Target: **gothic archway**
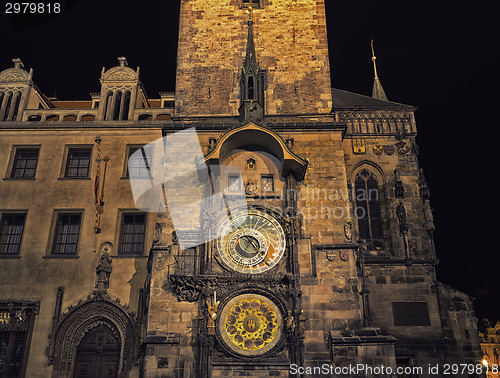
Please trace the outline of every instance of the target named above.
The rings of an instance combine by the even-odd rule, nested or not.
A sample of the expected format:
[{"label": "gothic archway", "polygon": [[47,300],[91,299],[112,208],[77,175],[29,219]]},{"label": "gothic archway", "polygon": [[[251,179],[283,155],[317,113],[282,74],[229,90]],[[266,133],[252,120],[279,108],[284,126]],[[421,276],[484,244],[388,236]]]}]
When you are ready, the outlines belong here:
[{"label": "gothic archway", "polygon": [[128,312],[122,306],[108,298],[98,294],[90,297],[86,301],[67,313],[58,325],[52,339],[52,343],[49,349],[49,361],[54,364],[53,377],[71,377],[77,360],[77,353],[79,345],[84,341],[89,333],[99,327],[106,327],[116,340],[120,340],[119,355],[117,370],[117,376],[131,369],[137,356],[137,326],[134,315]]},{"label": "gothic archway", "polygon": [[75,361],[74,378],[86,378],[103,377],[116,378],[118,373],[121,344],[119,334],[104,324],[101,324],[96,327],[87,333],[78,346]]}]

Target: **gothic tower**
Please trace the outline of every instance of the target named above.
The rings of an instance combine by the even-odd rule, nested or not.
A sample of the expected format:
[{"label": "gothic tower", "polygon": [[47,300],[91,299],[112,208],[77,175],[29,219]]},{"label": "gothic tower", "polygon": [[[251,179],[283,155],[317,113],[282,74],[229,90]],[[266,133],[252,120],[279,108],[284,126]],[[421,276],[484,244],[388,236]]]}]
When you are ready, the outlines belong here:
[{"label": "gothic tower", "polygon": [[[214,2],[190,0],[181,3],[175,111],[171,124],[164,126],[165,178],[162,191],[165,202],[157,223],[163,234],[150,251],[144,363],[146,377],[160,374],[209,377],[242,375],[261,376],[287,376],[293,367],[329,366],[338,369],[361,362],[373,366],[411,366],[445,358],[473,360],[478,345],[465,340],[471,353],[455,352],[452,344],[464,341],[452,319],[456,315],[452,306],[443,309],[444,298],[460,298],[467,310],[463,323],[470,333],[474,332],[470,299],[437,282],[434,268],[436,259],[432,237],[433,225],[427,186],[418,168],[414,107],[387,101],[375,69],[374,98],[331,89],[324,2],[313,0],[226,0]],[[454,335],[451,345],[444,335]],[[432,354],[438,344],[441,355]]]}]

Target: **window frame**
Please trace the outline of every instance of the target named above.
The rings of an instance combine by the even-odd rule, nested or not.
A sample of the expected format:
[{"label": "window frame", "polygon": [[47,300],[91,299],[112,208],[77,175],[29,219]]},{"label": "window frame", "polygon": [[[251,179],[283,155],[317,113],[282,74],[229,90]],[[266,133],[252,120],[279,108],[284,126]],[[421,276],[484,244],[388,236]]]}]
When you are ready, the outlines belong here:
[{"label": "window frame", "polygon": [[[272,174],[262,174],[261,177],[261,185],[262,193],[266,193],[271,192],[272,194],[275,190],[275,184],[274,175]],[[265,190],[264,183],[264,179],[270,179],[271,181],[272,189],[270,190]]]},{"label": "window frame", "polygon": [[[60,178],[72,180],[90,179],[91,176],[93,156],[93,145],[81,145],[66,145],[65,147],[63,164],[61,170]],[[68,172],[70,157],[71,152],[76,150],[89,150],[89,161],[87,169],[87,176],[68,176]]]},{"label": "window frame", "polygon": [[[130,158],[135,151],[139,149],[144,149],[147,144],[137,144],[135,145],[127,145],[126,147],[124,167],[123,174],[122,178],[126,179],[130,179],[129,165],[128,163]],[[149,161],[149,168],[143,167],[143,169],[147,169],[149,175],[132,176],[132,179],[152,179],[152,170],[154,162],[153,160],[154,156],[154,150],[151,145],[151,161]],[[141,169],[141,167],[138,168]]]},{"label": "window frame", "polygon": [[[2,245],[1,240],[5,217],[8,216],[22,216],[24,217],[21,231],[19,241],[17,244],[17,252],[13,253],[5,252],[1,246],[0,249],[0,258],[19,257],[21,253],[22,244],[23,238],[25,231],[26,226],[27,210],[9,210],[7,211],[0,211],[0,246]],[[8,235],[7,240],[10,239],[10,234],[5,234]],[[4,243],[7,245],[15,243]]]},{"label": "window frame", "polygon": [[[149,220],[148,213],[139,211],[136,209],[128,209],[126,210],[120,210],[118,213],[118,223],[119,227],[117,229],[117,240],[118,240],[116,252],[116,257],[143,257],[145,254],[146,245],[147,241],[148,223]],[[144,229],[142,235],[142,248],[140,252],[131,252],[124,249],[123,245],[129,245],[140,244],[138,243],[124,243],[124,223],[125,217],[130,215],[134,215],[134,217],[140,215],[144,216],[144,220],[143,225]],[[131,235],[135,235],[139,233],[132,232]],[[135,222],[132,226],[136,226]]]},{"label": "window frame", "polygon": [[[10,162],[7,173],[6,178],[10,179],[19,180],[32,180],[36,179],[37,170],[40,157],[41,145],[14,145],[12,148]],[[33,176],[15,176],[19,153],[23,151],[27,151],[30,150],[37,150],[37,155],[35,165],[33,169]],[[26,167],[22,168],[26,170]]]},{"label": "window frame", "polygon": [[263,9],[264,7],[264,3],[263,5],[264,0],[249,0],[247,1],[243,0],[239,0],[239,5],[240,9],[245,9],[249,7],[249,5],[253,5],[251,6],[255,9]]},{"label": "window frame", "polygon": [[356,182],[356,178],[365,170],[377,181],[377,199],[379,219],[380,229],[380,238],[375,238],[373,232],[372,219],[369,217],[371,201],[369,201],[370,191],[374,189],[368,186],[368,181],[365,179],[365,190],[369,190],[367,194],[365,191],[365,198],[366,206],[365,211],[368,210],[366,215],[368,224],[369,239],[365,239],[368,243],[367,247],[372,250],[387,250],[391,247],[386,243],[387,237],[387,219],[386,200],[384,186],[386,181],[380,170],[375,165],[366,162],[360,164],[353,170],[349,188],[350,195],[354,210],[354,215],[357,235],[361,239],[360,220],[356,212],[356,209],[363,206],[358,206]]},{"label": "window frame", "polygon": [[[53,223],[50,242],[47,257],[67,257],[69,258],[74,257],[78,257],[78,255],[82,230],[82,226],[84,223],[84,209],[66,209],[62,210],[54,210]],[[76,243],[63,243],[66,244],[75,244],[75,253],[62,252],[55,252],[57,236],[59,225],[59,220],[61,216],[74,216],[79,215],[78,233]]]}]

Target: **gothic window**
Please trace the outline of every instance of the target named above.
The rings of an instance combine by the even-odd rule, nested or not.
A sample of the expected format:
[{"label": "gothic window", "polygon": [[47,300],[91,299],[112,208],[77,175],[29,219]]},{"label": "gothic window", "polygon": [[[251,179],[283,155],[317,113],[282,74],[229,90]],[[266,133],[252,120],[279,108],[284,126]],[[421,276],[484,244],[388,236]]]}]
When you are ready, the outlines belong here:
[{"label": "gothic window", "polygon": [[14,303],[0,303],[0,377],[19,378],[25,376],[30,337],[33,327],[34,313],[34,309],[31,304]]},{"label": "gothic window", "polygon": [[254,80],[252,76],[251,75],[248,79],[248,99],[250,100],[254,100],[255,93],[254,88]]},{"label": "gothic window", "polygon": [[145,147],[128,147],[128,155],[126,173],[126,177],[133,178],[151,178],[152,156],[152,149]]},{"label": "gothic window", "polygon": [[79,237],[82,213],[59,213],[57,216],[52,251],[52,255],[76,255]]},{"label": "gothic window", "polygon": [[26,216],[26,213],[5,213],[1,215],[0,226],[0,255],[18,255],[20,250],[21,242],[23,234]]},{"label": "gothic window", "polygon": [[360,238],[368,241],[372,241],[376,239],[382,239],[382,227],[380,207],[380,195],[378,181],[374,173],[366,169],[362,169],[356,176],[355,183],[355,200],[356,204],[355,215],[358,221],[359,233]]},{"label": "gothic window", "polygon": [[142,255],[144,250],[144,246],[146,226],[146,213],[123,213],[121,218],[120,235],[118,253],[124,255]]},{"label": "gothic window", "polygon": [[261,177],[262,187],[262,191],[265,192],[270,192],[274,191],[274,180],[273,175],[262,175]]},{"label": "gothic window", "polygon": [[120,119],[123,120],[127,120],[128,118],[129,109],[130,105],[131,93],[130,91],[125,91],[123,97],[123,104],[121,104],[121,114]]},{"label": "gothic window", "polygon": [[39,148],[17,148],[16,151],[12,168],[11,175],[12,178],[34,178],[38,159],[39,152]]},{"label": "gothic window", "polygon": [[3,121],[7,121],[12,101],[13,93],[10,91],[9,91],[6,93],[1,105],[1,114],[3,114],[2,119]]},{"label": "gothic window", "polygon": [[91,152],[91,148],[69,148],[68,151],[66,166],[65,171],[65,177],[72,178],[84,178],[88,177],[90,164]]}]

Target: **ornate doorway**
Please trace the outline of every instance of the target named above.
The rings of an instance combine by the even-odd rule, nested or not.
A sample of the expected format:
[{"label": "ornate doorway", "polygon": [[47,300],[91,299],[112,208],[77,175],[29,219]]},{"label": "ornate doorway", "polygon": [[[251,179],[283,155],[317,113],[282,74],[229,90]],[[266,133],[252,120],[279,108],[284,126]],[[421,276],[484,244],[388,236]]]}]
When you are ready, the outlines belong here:
[{"label": "ornate doorway", "polygon": [[117,377],[118,373],[120,354],[120,342],[119,337],[112,332],[107,326],[102,324],[89,332],[82,340],[77,349],[74,378],[105,378]]}]

